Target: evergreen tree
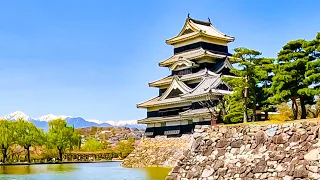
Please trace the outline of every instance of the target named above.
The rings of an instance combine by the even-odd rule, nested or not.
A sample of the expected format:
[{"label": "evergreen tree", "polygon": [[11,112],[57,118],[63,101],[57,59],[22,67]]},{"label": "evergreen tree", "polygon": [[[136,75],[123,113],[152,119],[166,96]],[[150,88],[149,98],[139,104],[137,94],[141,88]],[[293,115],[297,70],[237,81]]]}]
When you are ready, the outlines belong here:
[{"label": "evergreen tree", "polygon": [[291,41],[286,44],[278,54],[277,63],[273,71],[275,75],[273,78],[273,83],[271,89],[273,95],[269,100],[269,102],[276,103],[286,102],[290,100],[292,103],[293,118],[296,119],[298,118],[298,107],[300,104],[301,110],[301,119],[305,119],[307,115],[306,106],[308,104],[313,104],[314,95],[319,94],[319,88],[317,84],[314,88],[310,88],[310,85],[314,85],[315,83],[319,82],[319,71],[320,64],[316,57],[318,53],[317,53],[316,49],[318,48],[317,43],[319,43],[319,34],[316,39],[312,41],[307,41],[302,39]]},{"label": "evergreen tree", "polygon": [[[244,109],[243,106],[243,98],[242,89],[235,87],[234,89],[234,93],[230,95],[226,95],[222,98],[224,99],[223,104],[220,104],[220,106],[224,106],[220,109],[224,109],[225,112],[223,117],[223,121],[226,123],[235,123],[242,122],[243,120]],[[250,111],[249,114],[251,114]]]},{"label": "evergreen tree", "polygon": [[309,60],[306,65],[306,68],[305,77],[304,83],[308,85],[308,88],[306,88],[299,90],[300,93],[307,96],[315,96],[320,94],[320,32],[318,32],[318,33],[314,40],[308,41],[307,42],[303,44],[303,47],[306,52],[309,56]]},{"label": "evergreen tree", "polygon": [[272,58],[260,58],[256,63],[254,73],[255,73],[256,83],[256,97],[257,97],[256,101],[257,109],[259,109],[264,112],[265,112],[265,120],[268,120],[268,113],[272,108],[271,104],[268,102],[268,98],[272,96],[271,92],[270,94],[270,90],[272,83],[272,78],[273,76],[272,71],[274,67],[274,64],[273,64],[275,60]]},{"label": "evergreen tree", "polygon": [[[269,111],[269,103],[266,101],[268,96],[268,90],[271,84],[270,77],[270,72],[271,72],[274,60],[269,58],[265,58],[261,57],[261,52],[245,48],[236,48],[233,57],[232,61],[233,65],[238,67],[231,70],[231,72],[237,76],[237,78],[224,78],[224,82],[225,81],[233,88],[235,93],[226,97],[231,105],[230,108],[230,114],[225,117],[225,121],[239,121],[241,117],[238,117],[242,111],[244,115],[244,123],[247,118],[252,116],[254,121],[256,118],[256,113],[257,105],[264,111]],[[241,103],[242,101],[242,106],[238,107]],[[243,110],[239,109],[243,106]]]}]

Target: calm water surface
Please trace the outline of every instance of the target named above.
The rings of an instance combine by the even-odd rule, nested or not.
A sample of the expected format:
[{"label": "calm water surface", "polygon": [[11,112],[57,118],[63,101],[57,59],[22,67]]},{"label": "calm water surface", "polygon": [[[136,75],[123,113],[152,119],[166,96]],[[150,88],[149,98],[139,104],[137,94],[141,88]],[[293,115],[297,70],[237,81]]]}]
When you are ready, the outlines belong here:
[{"label": "calm water surface", "polygon": [[120,162],[107,162],[105,163],[96,163],[62,164],[34,165],[6,166],[0,166],[0,180],[164,180],[170,169],[166,168],[151,168],[139,169],[123,168],[120,166]]}]

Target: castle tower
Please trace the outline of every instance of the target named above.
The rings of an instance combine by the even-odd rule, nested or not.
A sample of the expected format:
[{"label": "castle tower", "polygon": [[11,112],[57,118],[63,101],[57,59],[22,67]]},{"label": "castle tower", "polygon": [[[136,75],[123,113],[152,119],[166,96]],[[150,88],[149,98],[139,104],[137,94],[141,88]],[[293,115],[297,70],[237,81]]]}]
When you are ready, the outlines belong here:
[{"label": "castle tower", "polygon": [[147,108],[147,118],[138,121],[138,124],[147,124],[146,135],[152,137],[159,135],[176,135],[193,132],[194,126],[198,124],[202,125],[211,123],[211,116],[208,108],[204,107],[199,102],[206,101],[208,95],[217,94],[212,99],[218,98],[218,95],[232,94],[232,88],[220,80],[224,76],[232,76],[233,74],[229,72],[232,67],[229,61],[231,55],[228,51],[228,43],[234,41],[234,38],[222,33],[212,26],[211,22],[206,22],[193,19],[188,16],[182,29],[178,35],[170,39],[166,40],[166,44],[174,46],[174,55],[159,63],[159,66],[168,68],[172,71],[170,75],[161,79],[149,83],[149,87],[155,87],[159,89],[159,95],[151,99],[137,105],[138,108]]}]

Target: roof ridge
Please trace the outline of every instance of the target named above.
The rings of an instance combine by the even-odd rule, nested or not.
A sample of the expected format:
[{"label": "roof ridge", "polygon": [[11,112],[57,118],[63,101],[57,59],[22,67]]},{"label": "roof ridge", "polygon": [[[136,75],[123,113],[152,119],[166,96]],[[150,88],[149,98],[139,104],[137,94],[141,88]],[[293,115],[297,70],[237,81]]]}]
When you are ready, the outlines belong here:
[{"label": "roof ridge", "polygon": [[189,17],[188,20],[189,20],[197,24],[199,24],[209,26],[211,25],[211,22],[208,22],[194,19]]}]

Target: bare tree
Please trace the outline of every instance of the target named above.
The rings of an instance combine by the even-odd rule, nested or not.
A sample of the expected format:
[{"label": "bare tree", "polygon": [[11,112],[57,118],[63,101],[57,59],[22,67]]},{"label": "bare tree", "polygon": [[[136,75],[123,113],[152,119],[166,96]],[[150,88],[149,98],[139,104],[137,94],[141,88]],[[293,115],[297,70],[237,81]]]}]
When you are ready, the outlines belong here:
[{"label": "bare tree", "polygon": [[[215,125],[217,122],[217,120],[221,120],[223,117],[228,111],[230,107],[230,105],[227,105],[225,100],[224,100],[223,96],[218,90],[214,90],[214,91],[211,89],[206,96],[204,100],[199,102],[200,106],[201,106],[208,109],[208,111],[211,117],[211,125]],[[219,106],[221,107],[218,107]]]}]

